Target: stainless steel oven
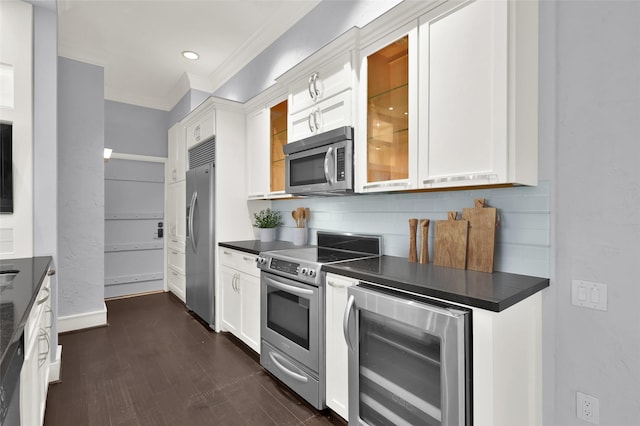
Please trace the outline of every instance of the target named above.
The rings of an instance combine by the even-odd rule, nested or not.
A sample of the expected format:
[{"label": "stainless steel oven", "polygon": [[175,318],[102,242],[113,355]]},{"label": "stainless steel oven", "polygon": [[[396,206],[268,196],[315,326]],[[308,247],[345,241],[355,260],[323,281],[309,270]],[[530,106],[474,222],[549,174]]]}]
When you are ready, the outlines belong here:
[{"label": "stainless steel oven", "polygon": [[324,365],[320,363],[320,354],[323,349],[322,345],[324,330],[321,310],[323,297],[323,287],[317,287],[269,273],[262,272],[261,277],[261,316],[261,364],[277,377],[318,409],[323,408],[324,402],[324,382],[319,381],[324,371]]},{"label": "stainless steel oven", "polygon": [[410,296],[363,282],[348,289],[348,301],[344,321],[345,338],[349,349],[349,423],[355,425],[425,425],[468,426],[472,424],[471,400],[471,352],[470,331],[471,311],[466,309],[418,296]]},{"label": "stainless steel oven", "polygon": [[286,179],[285,192],[292,194],[313,194],[336,195],[353,192],[353,127],[343,127],[288,144],[283,147],[285,155],[285,175]]},{"label": "stainless steel oven", "polygon": [[260,362],[268,371],[318,409],[325,409],[325,354],[324,287],[325,275],[321,268],[324,264],[380,255],[381,249],[381,236],[374,236],[317,232],[318,246],[259,253],[258,266],[261,270],[261,345]]}]

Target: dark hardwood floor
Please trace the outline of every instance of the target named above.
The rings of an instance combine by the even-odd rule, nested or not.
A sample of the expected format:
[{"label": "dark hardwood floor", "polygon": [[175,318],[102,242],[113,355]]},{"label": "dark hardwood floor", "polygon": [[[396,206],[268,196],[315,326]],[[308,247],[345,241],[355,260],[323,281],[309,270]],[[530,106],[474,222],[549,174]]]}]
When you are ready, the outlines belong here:
[{"label": "dark hardwood floor", "polygon": [[318,412],[264,371],[252,351],[230,336],[209,331],[189,314],[183,304],[169,293],[107,301],[109,326],[60,335],[59,341],[63,345],[61,382],[49,386],[45,426],[160,425],[309,425],[346,424],[330,411]]}]

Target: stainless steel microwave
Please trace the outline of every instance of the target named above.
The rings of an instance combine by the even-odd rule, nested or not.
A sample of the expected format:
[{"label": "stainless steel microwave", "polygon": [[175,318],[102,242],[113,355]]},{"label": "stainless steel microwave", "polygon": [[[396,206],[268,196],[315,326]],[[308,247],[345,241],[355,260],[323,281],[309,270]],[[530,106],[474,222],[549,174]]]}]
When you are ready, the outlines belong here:
[{"label": "stainless steel microwave", "polygon": [[343,127],[287,144],[283,148],[286,155],[285,159],[286,193],[298,195],[308,195],[312,194],[327,195],[338,195],[353,192],[353,136],[354,132],[352,127]]}]

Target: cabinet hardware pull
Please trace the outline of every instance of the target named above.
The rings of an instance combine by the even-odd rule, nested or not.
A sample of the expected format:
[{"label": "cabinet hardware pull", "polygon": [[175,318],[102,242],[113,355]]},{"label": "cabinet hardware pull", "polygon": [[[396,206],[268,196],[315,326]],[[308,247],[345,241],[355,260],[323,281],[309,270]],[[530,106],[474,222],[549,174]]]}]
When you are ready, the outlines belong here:
[{"label": "cabinet hardware pull", "polygon": [[49,299],[50,295],[50,290],[48,287],[44,287],[43,290],[47,292],[46,296],[43,296],[43,298],[39,300],[37,300],[36,304],[39,305],[40,305],[44,303]]},{"label": "cabinet hardware pull", "polygon": [[232,253],[225,250],[225,251],[222,252],[226,255],[231,255]]},{"label": "cabinet hardware pull", "polygon": [[348,285],[341,285],[336,283],[332,281],[327,281],[327,284],[332,287],[340,289],[343,289],[348,287]]},{"label": "cabinet hardware pull", "polygon": [[320,130],[320,127],[322,116],[321,112],[319,108],[315,108],[317,109],[313,112],[314,123],[315,129],[316,131]]},{"label": "cabinet hardware pull", "polygon": [[310,132],[314,133],[314,128],[311,121],[312,119],[313,113],[310,113],[308,117],[308,125]]},{"label": "cabinet hardware pull", "polygon": [[171,251],[172,254],[176,255],[179,254],[175,251]]},{"label": "cabinet hardware pull", "polygon": [[308,91],[311,99],[314,100],[315,100],[314,90],[313,92],[312,90],[312,85],[314,81],[314,75],[316,74],[312,74],[309,78],[308,85]]},{"label": "cabinet hardware pull", "polygon": [[243,260],[253,262],[255,261],[255,258],[247,257],[248,256],[243,256]]},{"label": "cabinet hardware pull", "polygon": [[47,344],[47,348],[45,352],[41,353],[39,353],[38,359],[38,363],[39,367],[41,367],[46,363],[48,355],[50,351],[51,346],[50,343],[50,338],[46,330],[42,328],[40,330],[40,340],[44,340]]},{"label": "cabinet hardware pull", "polygon": [[318,90],[317,83],[319,76],[319,72],[315,72],[313,76],[313,84],[315,95],[315,99],[318,99],[320,94],[320,91]]},{"label": "cabinet hardware pull", "polygon": [[54,269],[49,269],[47,273],[47,276],[51,276],[56,274],[56,270]]}]

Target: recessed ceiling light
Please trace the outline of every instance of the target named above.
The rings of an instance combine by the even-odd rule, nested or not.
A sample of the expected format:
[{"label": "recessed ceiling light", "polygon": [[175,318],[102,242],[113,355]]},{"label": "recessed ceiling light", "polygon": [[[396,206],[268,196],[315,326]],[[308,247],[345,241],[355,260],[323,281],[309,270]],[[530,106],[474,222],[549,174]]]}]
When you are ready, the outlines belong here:
[{"label": "recessed ceiling light", "polygon": [[190,51],[183,51],[182,54],[184,57],[190,60],[196,60],[200,57],[199,56],[196,52]]}]

